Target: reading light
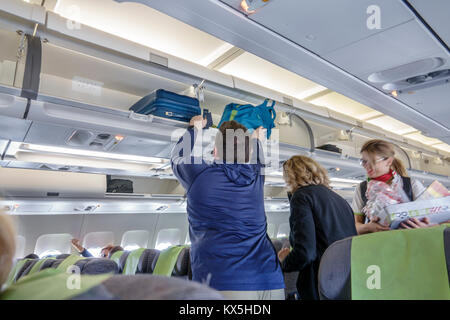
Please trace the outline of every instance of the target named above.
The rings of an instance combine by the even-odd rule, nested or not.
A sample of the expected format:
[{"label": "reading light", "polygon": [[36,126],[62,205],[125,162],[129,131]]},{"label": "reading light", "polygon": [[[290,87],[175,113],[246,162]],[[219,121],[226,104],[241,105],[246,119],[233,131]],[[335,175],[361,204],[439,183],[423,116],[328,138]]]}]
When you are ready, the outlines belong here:
[{"label": "reading light", "polygon": [[121,141],[125,138],[121,135],[116,135],[115,138],[115,140],[120,141]]},{"label": "reading light", "polygon": [[250,10],[249,6],[247,2],[247,0],[242,0],[241,4],[241,8],[247,13],[250,14],[255,12],[254,10]]},{"label": "reading light", "polygon": [[392,96],[397,97],[398,97],[398,91],[396,90],[394,90],[391,92]]},{"label": "reading light", "polygon": [[270,0],[242,0],[241,5],[241,7],[247,14],[251,14],[256,12],[256,10],[261,8],[268,4]]}]

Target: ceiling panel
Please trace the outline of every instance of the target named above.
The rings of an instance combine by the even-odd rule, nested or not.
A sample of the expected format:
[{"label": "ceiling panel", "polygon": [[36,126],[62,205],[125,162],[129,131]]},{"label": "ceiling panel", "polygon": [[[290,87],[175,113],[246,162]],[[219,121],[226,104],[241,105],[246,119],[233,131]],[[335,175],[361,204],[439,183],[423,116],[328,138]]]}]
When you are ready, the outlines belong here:
[{"label": "ceiling panel", "polygon": [[416,110],[426,115],[436,121],[449,128],[449,135],[450,133],[450,83],[448,82],[439,86],[438,86],[407,92],[398,96],[398,99],[404,102]]},{"label": "ceiling panel", "polygon": [[[400,1],[384,0],[339,0],[339,5],[336,4],[336,0],[288,0],[280,1],[272,0],[266,6],[249,15],[250,18],[296,43],[311,50],[320,55],[327,53],[344,46],[415,18]],[[381,29],[369,29],[366,22],[371,15],[367,13],[368,7],[375,4],[380,8]],[[223,0],[235,8],[240,8],[240,1],[232,0]]]},{"label": "ceiling panel", "polygon": [[419,13],[422,17],[448,46],[450,46],[450,28],[449,21],[450,5],[450,1],[446,0],[434,0],[430,1],[422,0],[409,0],[409,2]]},{"label": "ceiling panel", "polygon": [[222,67],[219,71],[229,74],[234,76],[257,84],[286,94],[295,97],[303,98],[306,92],[310,92],[317,89],[322,90],[324,88],[313,82],[267,61],[247,52],[241,55],[226,65]]},{"label": "ceiling panel", "polygon": [[414,20],[409,22],[377,34],[334,51],[324,56],[324,58],[351,73],[359,77],[364,81],[368,82],[368,76],[372,73],[386,70],[425,58],[432,57],[441,57],[445,59],[449,62],[449,55],[435,39],[429,36],[422,25],[418,21]]}]

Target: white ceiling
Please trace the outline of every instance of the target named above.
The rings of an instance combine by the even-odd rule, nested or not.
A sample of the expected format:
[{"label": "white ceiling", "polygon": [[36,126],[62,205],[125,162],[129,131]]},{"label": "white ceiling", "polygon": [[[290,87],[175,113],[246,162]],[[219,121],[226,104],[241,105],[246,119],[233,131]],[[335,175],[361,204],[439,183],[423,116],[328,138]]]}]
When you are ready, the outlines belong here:
[{"label": "white ceiling", "polygon": [[[339,0],[338,6],[335,0],[285,0],[281,1],[273,0],[264,7],[251,14],[249,18],[280,34],[294,42],[312,51],[317,54],[322,55],[366,38],[382,31],[375,29],[371,30],[366,27],[367,16],[366,9],[375,2],[379,6],[382,13],[383,30],[391,28],[414,18],[410,12],[403,10],[400,1],[384,0],[380,1],[366,0]],[[239,10],[241,1],[233,0],[221,0]],[[311,36],[315,40],[310,40]]]},{"label": "white ceiling", "polygon": [[450,45],[450,29],[448,23],[450,12],[450,1],[446,0],[408,0],[411,5],[415,8],[430,26],[449,47]]}]

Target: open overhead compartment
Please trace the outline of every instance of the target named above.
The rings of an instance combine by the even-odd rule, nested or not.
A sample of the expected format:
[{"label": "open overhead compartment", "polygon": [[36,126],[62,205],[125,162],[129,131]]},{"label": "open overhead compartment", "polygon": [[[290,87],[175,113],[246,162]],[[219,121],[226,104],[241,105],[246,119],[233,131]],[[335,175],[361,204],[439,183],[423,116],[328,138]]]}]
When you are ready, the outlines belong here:
[{"label": "open overhead compartment", "polygon": [[[231,102],[259,104],[266,98],[276,100],[277,117],[276,122],[279,135],[279,161],[285,160],[296,153],[314,157],[327,168],[333,178],[353,180],[338,187],[345,189],[352,187],[365,173],[358,163],[359,151],[362,144],[370,138],[388,139],[399,146],[398,154],[411,170],[435,172],[437,180],[448,181],[448,162],[445,153],[418,142],[414,143],[412,127],[405,125],[398,128],[396,120],[306,80],[293,83],[288,91],[266,83],[239,78],[236,69],[251,62],[255,62],[254,70],[263,65],[261,72],[277,73],[277,83],[288,76],[298,80],[294,74],[266,62],[256,62],[250,53],[242,53],[231,63],[212,69],[124,39],[112,34],[82,24],[73,29],[66,27],[71,20],[52,12],[47,12],[47,21],[36,30],[40,40],[41,60],[36,98],[22,98],[21,89],[4,85],[0,87],[0,116],[10,120],[10,129],[0,132],[0,139],[6,141],[2,155],[2,165],[11,168],[25,168],[148,177],[157,176],[174,179],[168,164],[168,158],[175,142],[186,127],[187,123],[150,116],[136,114],[128,110],[131,105],[153,90],[161,88],[183,94],[194,95],[194,86],[202,86],[203,96],[201,107],[212,111],[214,123],[218,123],[225,105]],[[411,162],[411,155],[404,148],[409,148],[431,159],[427,165],[425,157]],[[267,178],[267,183],[274,186],[283,184],[281,177]],[[400,131],[392,132],[381,129],[388,123]],[[14,31],[6,29],[7,38],[17,41]],[[443,166],[429,164],[436,159],[441,159]],[[329,151],[321,146],[334,146],[335,151]],[[347,107],[352,116],[343,113]],[[14,133],[13,128],[20,128],[19,133]],[[404,134],[411,134],[411,139],[405,138]]]}]

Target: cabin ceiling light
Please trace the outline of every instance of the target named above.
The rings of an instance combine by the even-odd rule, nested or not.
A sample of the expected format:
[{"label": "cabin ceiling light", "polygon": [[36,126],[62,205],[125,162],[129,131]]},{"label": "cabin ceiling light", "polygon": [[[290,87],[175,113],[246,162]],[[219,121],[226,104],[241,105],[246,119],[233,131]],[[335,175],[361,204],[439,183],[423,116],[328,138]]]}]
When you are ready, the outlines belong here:
[{"label": "cabin ceiling light", "polygon": [[138,162],[144,163],[155,164],[162,164],[165,160],[160,158],[131,155],[111,153],[102,152],[86,150],[66,148],[60,147],[50,146],[31,144],[22,144],[20,149],[24,151],[31,151],[51,153],[67,155],[80,156],[97,158],[118,160]]}]

